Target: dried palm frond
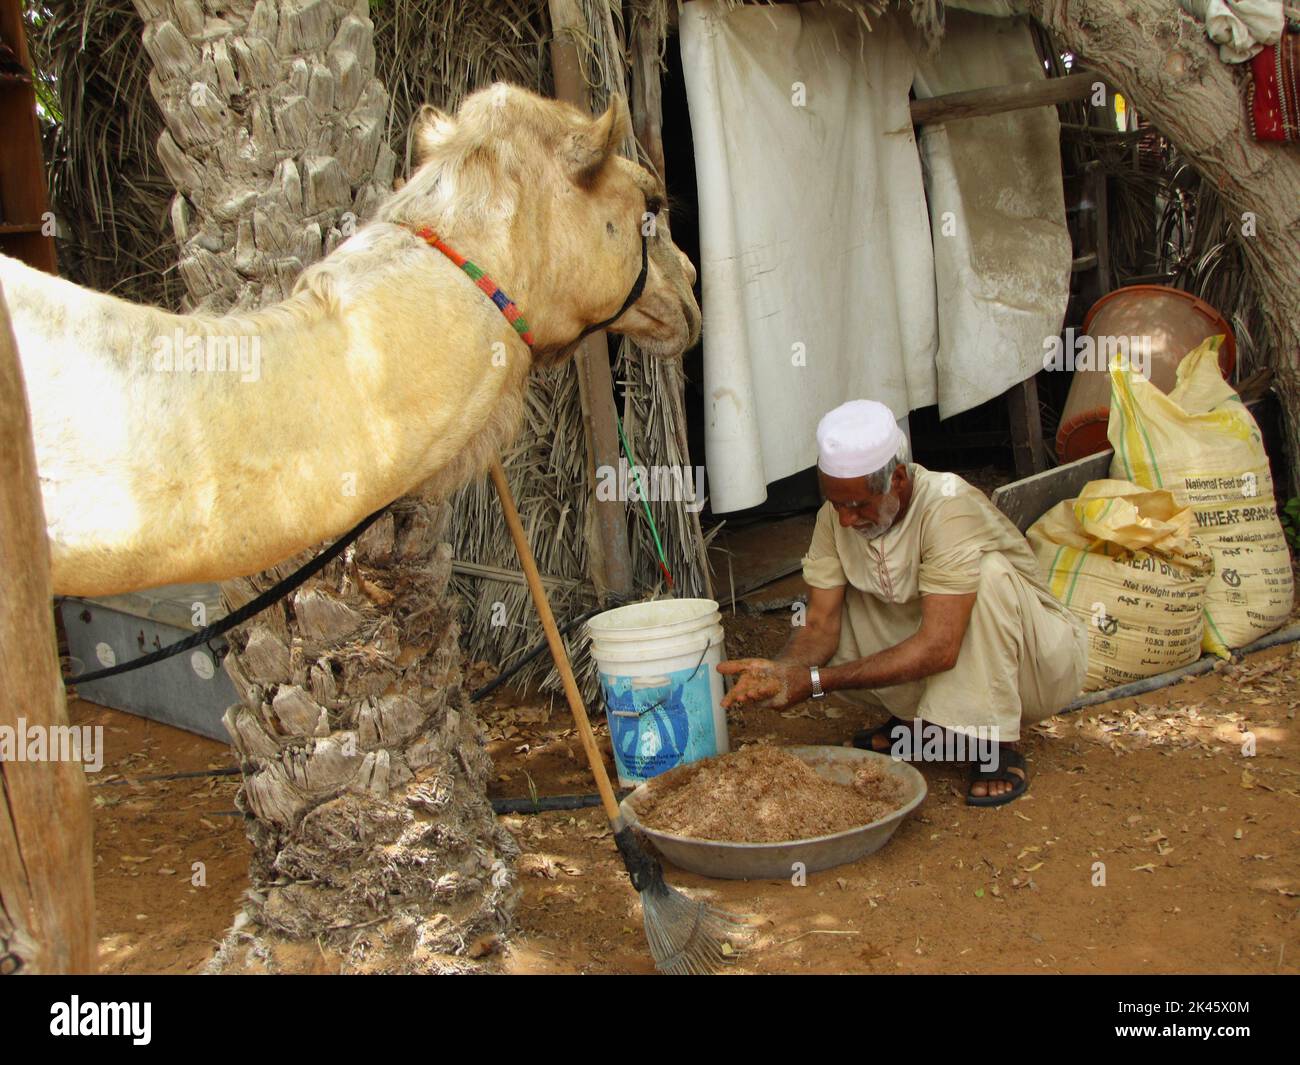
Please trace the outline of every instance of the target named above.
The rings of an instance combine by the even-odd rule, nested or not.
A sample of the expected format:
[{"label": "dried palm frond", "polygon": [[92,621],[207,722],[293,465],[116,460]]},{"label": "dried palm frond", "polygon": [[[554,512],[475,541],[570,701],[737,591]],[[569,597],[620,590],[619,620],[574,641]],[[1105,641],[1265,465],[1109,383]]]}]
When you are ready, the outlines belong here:
[{"label": "dried palm frond", "polygon": [[1133,278],[1150,276],[1159,271],[1159,205],[1171,189],[1170,151],[1162,141],[1158,151],[1138,153],[1138,139],[1155,139],[1146,130],[1127,135],[1099,129],[1094,133],[1082,133],[1072,140],[1098,162],[1107,179],[1110,263],[1115,288],[1131,283]]},{"label": "dried palm frond", "polygon": [[[553,610],[561,623],[589,608],[595,601],[595,590],[587,583],[589,562],[586,534],[591,489],[586,470],[586,448],[576,372],[571,364],[534,375],[527,394],[525,424],[515,445],[502,461],[541,575],[574,580],[551,593]],[[453,585],[464,600],[463,640],[471,657],[488,661],[504,670],[544,639],[526,587],[517,583],[458,574]],[[487,480],[468,485],[453,499],[450,533],[456,558],[518,572],[520,566],[496,496]],[[595,675],[582,630],[575,630],[566,640],[578,682],[588,698],[594,694]],[[520,671],[519,683],[541,674],[551,677],[550,659],[546,656]]]},{"label": "dried palm frond", "polygon": [[412,117],[421,105],[428,102],[453,113],[464,96],[496,81],[510,82],[543,94],[550,93],[547,0],[495,0],[492,4],[468,3],[463,0],[383,0],[370,5],[370,15],[375,27],[376,74],[385,85],[390,97],[388,139],[399,159],[410,161],[404,150]]},{"label": "dried palm frond", "polygon": [[921,32],[923,38],[931,49],[936,49],[943,35],[945,10],[942,0],[910,0],[911,14],[912,21]]},{"label": "dried palm frond", "polygon": [[1172,284],[1197,296],[1218,310],[1232,326],[1237,346],[1237,380],[1243,379],[1259,369],[1273,365],[1272,337],[1254,281],[1254,266],[1246,251],[1243,219],[1227,207],[1212,179],[1184,174],[1178,197],[1171,195],[1161,229],[1182,232],[1182,246],[1169,251],[1167,267],[1173,275]]},{"label": "dried palm frond", "polygon": [[174,192],[154,148],[164,120],[147,89],[152,64],[142,46],[143,25],[131,0],[102,0],[89,4],[63,0],[48,0],[26,6],[25,16],[42,107],[48,163],[50,202],[60,226],[57,250],[61,273],[77,282],[133,300],[178,308],[184,291],[176,272],[177,254],[168,213]]},{"label": "dried palm frond", "polygon": [[[687,485],[702,483],[691,471],[684,412],[678,398],[682,395],[681,365],[645,357],[630,340],[621,342],[616,363],[617,385],[622,391],[621,412],[625,434],[639,465],[682,469]],[[708,545],[721,526],[704,535],[698,517],[705,498],[691,499],[672,498],[647,501],[666,556],[666,565],[674,578],[673,594],[680,597],[714,597],[713,585],[706,560]],[[659,576],[658,554],[651,527],[640,506],[629,512],[629,537],[634,573],[655,595],[668,592]]]}]

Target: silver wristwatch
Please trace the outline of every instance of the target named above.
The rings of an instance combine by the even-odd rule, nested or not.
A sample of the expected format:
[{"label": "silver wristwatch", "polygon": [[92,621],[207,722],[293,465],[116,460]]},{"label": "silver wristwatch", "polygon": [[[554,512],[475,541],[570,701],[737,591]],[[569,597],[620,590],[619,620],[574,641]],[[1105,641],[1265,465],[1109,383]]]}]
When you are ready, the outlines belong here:
[{"label": "silver wristwatch", "polygon": [[811,697],[815,700],[824,698],[826,694],[821,685],[819,667],[815,666],[810,666],[811,690],[812,688]]}]

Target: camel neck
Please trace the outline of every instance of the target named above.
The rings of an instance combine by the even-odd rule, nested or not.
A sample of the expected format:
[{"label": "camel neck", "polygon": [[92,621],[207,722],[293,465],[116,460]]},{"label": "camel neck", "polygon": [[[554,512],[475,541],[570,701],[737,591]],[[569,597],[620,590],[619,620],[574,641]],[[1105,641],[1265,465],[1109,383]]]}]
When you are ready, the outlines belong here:
[{"label": "camel neck", "polygon": [[441,239],[434,231],[426,226],[412,231],[431,246],[443,254],[469,276],[494,304],[519,336],[532,349],[534,340],[526,319],[518,306],[484,270]]}]

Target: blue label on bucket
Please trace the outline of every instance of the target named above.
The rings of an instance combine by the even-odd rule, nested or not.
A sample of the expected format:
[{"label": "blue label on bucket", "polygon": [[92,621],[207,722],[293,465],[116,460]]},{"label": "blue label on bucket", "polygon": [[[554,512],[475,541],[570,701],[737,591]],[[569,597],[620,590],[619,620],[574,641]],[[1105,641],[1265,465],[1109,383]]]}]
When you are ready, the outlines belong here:
[{"label": "blue label on bucket", "polygon": [[717,752],[709,666],[702,665],[696,668],[686,668],[657,677],[612,675],[602,672],[600,676],[616,763],[621,777],[628,780],[644,780],[658,775],[678,765],[714,756]]}]

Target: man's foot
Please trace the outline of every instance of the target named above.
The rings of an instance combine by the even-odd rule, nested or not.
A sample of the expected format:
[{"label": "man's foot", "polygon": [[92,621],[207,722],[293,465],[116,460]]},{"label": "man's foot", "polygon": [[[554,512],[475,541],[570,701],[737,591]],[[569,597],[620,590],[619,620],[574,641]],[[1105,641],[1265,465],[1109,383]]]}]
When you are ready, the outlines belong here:
[{"label": "man's foot", "polygon": [[999,746],[998,766],[994,769],[986,768],[977,763],[972,766],[971,781],[966,801],[967,805],[982,807],[999,806],[1010,802],[1022,795],[1028,789],[1028,777],[1025,759],[1019,752],[1008,746]]},{"label": "man's foot", "polygon": [[895,742],[893,734],[895,728],[901,726],[905,729],[910,729],[910,724],[892,715],[886,723],[874,729],[860,731],[855,733],[852,738],[852,743],[855,748],[867,750],[883,754],[890,753]]}]

